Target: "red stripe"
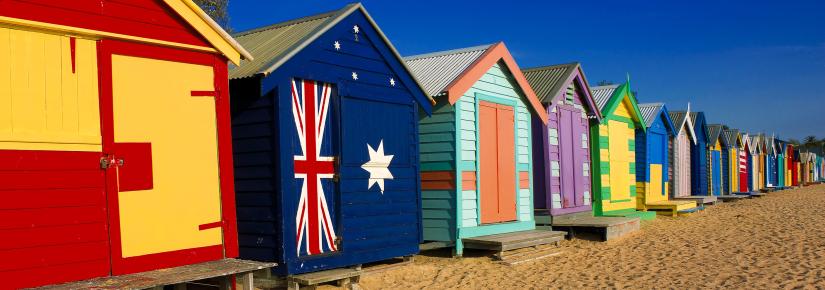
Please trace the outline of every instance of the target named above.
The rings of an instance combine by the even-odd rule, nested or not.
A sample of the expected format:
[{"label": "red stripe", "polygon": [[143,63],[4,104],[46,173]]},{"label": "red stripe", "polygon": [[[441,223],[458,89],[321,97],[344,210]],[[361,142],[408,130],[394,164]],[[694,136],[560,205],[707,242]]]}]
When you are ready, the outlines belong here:
[{"label": "red stripe", "polygon": [[219,221],[220,222],[216,222],[204,224],[199,225],[199,230],[202,231],[217,228],[221,228],[223,224],[223,223]]},{"label": "red stripe", "polygon": [[[317,183],[317,173],[308,169],[306,179],[307,187],[308,217],[308,228],[309,250],[310,254],[314,254],[321,253],[320,236],[320,229],[318,214],[319,201]],[[306,128],[315,128],[315,120],[314,116],[315,110],[315,99],[314,82],[310,81],[304,81],[303,84],[305,119]],[[311,167],[316,161],[316,132],[311,133],[307,132],[306,137],[306,146],[304,154],[308,163]],[[310,110],[313,114],[309,114]]]},{"label": "red stripe", "polygon": [[196,97],[207,97],[205,96],[212,97],[216,97],[218,96],[218,92],[214,91],[191,91],[191,96]]},{"label": "red stripe", "polygon": [[71,61],[72,73],[74,74],[76,71],[76,38],[74,37],[70,37],[70,51]]}]

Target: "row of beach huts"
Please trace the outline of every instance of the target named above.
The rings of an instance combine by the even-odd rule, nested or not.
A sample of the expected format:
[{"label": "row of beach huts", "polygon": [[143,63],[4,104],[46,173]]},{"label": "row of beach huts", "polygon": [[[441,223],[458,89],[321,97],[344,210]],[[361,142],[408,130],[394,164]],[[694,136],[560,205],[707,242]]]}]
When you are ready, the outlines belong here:
[{"label": "row of beach huts", "polygon": [[229,35],[190,0],[78,0],[74,1],[0,0],[0,198],[0,288],[155,288],[209,278],[230,289],[236,276],[247,290],[253,282],[285,280],[291,288],[356,275],[365,264],[414,255],[423,249],[448,248],[458,257],[468,249],[503,251],[551,243],[587,232],[607,240],[639,229],[640,220],[689,214],[719,202],[761,196],[766,192],[820,182],[825,171],[822,156],[798,149],[772,134],[754,134],[711,123],[700,109],[636,99],[629,77],[622,84],[591,87],[579,62],[521,69],[503,43],[402,57],[360,3],[348,5],[338,10]]}]

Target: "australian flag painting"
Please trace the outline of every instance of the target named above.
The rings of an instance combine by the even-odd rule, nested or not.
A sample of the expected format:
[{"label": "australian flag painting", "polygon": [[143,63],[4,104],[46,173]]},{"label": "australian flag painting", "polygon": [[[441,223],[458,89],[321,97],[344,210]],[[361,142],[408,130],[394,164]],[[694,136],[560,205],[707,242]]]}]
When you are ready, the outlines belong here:
[{"label": "australian flag painting", "polygon": [[300,145],[294,157],[294,169],[296,181],[300,189],[296,217],[296,244],[298,256],[313,255],[337,251],[335,227],[330,210],[334,195],[333,177],[336,175],[335,156],[333,151],[332,124],[330,109],[330,104],[333,97],[333,88],[330,84],[302,79],[293,79],[291,91],[292,101],[292,110],[298,141]]}]

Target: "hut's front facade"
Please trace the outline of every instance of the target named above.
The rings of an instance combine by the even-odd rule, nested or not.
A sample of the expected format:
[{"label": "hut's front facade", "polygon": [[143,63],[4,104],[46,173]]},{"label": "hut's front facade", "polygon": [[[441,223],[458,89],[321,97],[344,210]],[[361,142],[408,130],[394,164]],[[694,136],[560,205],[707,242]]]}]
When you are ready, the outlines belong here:
[{"label": "hut's front facade", "polygon": [[674,215],[680,212],[693,210],[696,206],[696,201],[685,201],[669,200],[669,150],[668,141],[677,132],[664,103],[650,103],[648,104],[639,104],[639,109],[643,117],[647,130],[636,130],[636,186],[637,194],[636,198],[637,210],[655,210]]},{"label": "hut's front facade", "polygon": [[597,108],[584,73],[579,63],[566,64],[534,68],[524,70],[525,77],[542,103],[549,117],[547,126],[537,118],[533,118],[533,134],[534,194],[534,205],[537,215],[549,215],[551,218],[592,211],[590,140],[590,127],[598,125],[601,115]]},{"label": "hut's front facade", "polygon": [[712,124],[707,126],[708,136],[708,167],[707,171],[709,174],[708,190],[711,195],[718,196],[723,194],[722,186],[723,188],[722,157],[722,142],[723,144],[721,133],[722,129],[722,125],[718,124]]},{"label": "hut's front facade", "polygon": [[766,150],[765,159],[765,170],[766,174],[765,185],[766,188],[776,188],[778,180],[777,157],[777,145],[775,137],[771,136],[765,138],[765,146]]},{"label": "hut's front facade", "polygon": [[731,194],[739,191],[739,168],[738,151],[742,144],[739,131],[735,129],[729,129],[722,132],[723,140],[722,161],[723,165],[723,178],[725,182],[724,189],[724,194]]},{"label": "hut's front facade", "polygon": [[0,207],[3,218],[0,233],[4,241],[0,251],[0,288],[16,289],[195,264],[237,256],[229,106],[226,79],[227,61],[237,64],[247,53],[190,0],[143,1],[79,0],[75,1],[0,1],[0,181],[0,192],[7,194]]},{"label": "hut's front facade", "polygon": [[742,134],[741,138],[743,142],[738,153],[739,167],[739,185],[738,192],[745,193],[750,191],[750,173],[749,162],[751,154],[751,150],[750,137],[746,134]]},{"label": "hut's front facade", "polygon": [[230,71],[233,100],[233,125],[241,257],[278,263],[274,274],[290,275],[373,262],[417,253],[421,234],[421,209],[419,173],[418,116],[431,113],[431,101],[406,67],[404,61],[361,4],[352,4],[335,11],[239,33],[235,37],[250,50],[256,59]]},{"label": "hut's front facade", "polygon": [[789,172],[788,177],[790,177],[790,182],[789,186],[799,186],[799,153],[798,149],[792,144],[788,144],[788,162]]},{"label": "hut's front facade", "polygon": [[708,154],[709,148],[709,136],[707,123],[703,112],[689,112],[689,117],[694,127],[694,131],[696,139],[691,149],[691,185],[692,195],[697,196],[706,196],[711,195],[709,190],[710,178],[709,166],[708,165],[711,161]]},{"label": "hut's front facade", "polygon": [[603,118],[599,126],[594,126],[591,130],[591,144],[593,160],[593,179],[594,199],[593,207],[595,216],[615,216],[638,217],[645,219],[655,219],[655,212],[640,212],[636,210],[636,153],[635,135],[636,130],[647,131],[638,108],[637,102],[630,89],[630,81],[620,85],[613,85],[593,87],[592,91]]},{"label": "hut's front facade", "polygon": [[673,167],[673,172],[671,188],[671,197],[677,198],[682,197],[687,197],[692,195],[691,182],[691,151],[694,146],[696,138],[693,124],[687,111],[671,111],[670,116],[676,128],[677,134],[670,140],[672,149],[669,157],[672,161]]},{"label": "hut's front facade", "polygon": [[777,160],[776,164],[777,174],[777,181],[776,186],[782,188],[786,186],[785,181],[786,183],[787,167],[786,154],[785,149],[786,151],[786,142],[779,139],[775,139],[776,147]]},{"label": "hut's front facade", "polygon": [[420,128],[422,184],[424,240],[454,243],[455,255],[463,255],[463,239],[499,234],[531,230],[535,228],[533,197],[533,178],[531,122],[535,117],[542,125],[547,125],[547,113],[503,43],[407,57],[406,62],[436,102],[432,118],[420,118]]}]

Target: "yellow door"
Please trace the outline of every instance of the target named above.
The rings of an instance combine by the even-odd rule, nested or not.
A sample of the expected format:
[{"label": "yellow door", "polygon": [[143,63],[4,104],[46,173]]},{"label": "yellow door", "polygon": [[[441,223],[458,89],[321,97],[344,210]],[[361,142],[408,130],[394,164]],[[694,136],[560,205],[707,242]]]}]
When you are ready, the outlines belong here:
[{"label": "yellow door", "polygon": [[651,164],[649,170],[650,186],[647,191],[647,195],[646,198],[648,202],[652,202],[666,200],[665,196],[662,193],[662,187],[663,189],[662,180],[662,164]]},{"label": "yellow door", "polygon": [[217,138],[215,99],[211,97],[193,96],[193,91],[214,91],[213,67],[209,66],[118,55],[112,55],[112,96],[115,158],[123,158],[123,165],[117,167],[119,190],[117,194],[122,259],[125,258],[221,245],[222,241]]},{"label": "yellow door", "polygon": [[613,201],[630,199],[630,182],[635,180],[635,176],[630,176],[629,169],[630,171],[629,151],[628,124],[623,122],[612,120],[608,120],[609,140],[609,151],[611,200]]}]

